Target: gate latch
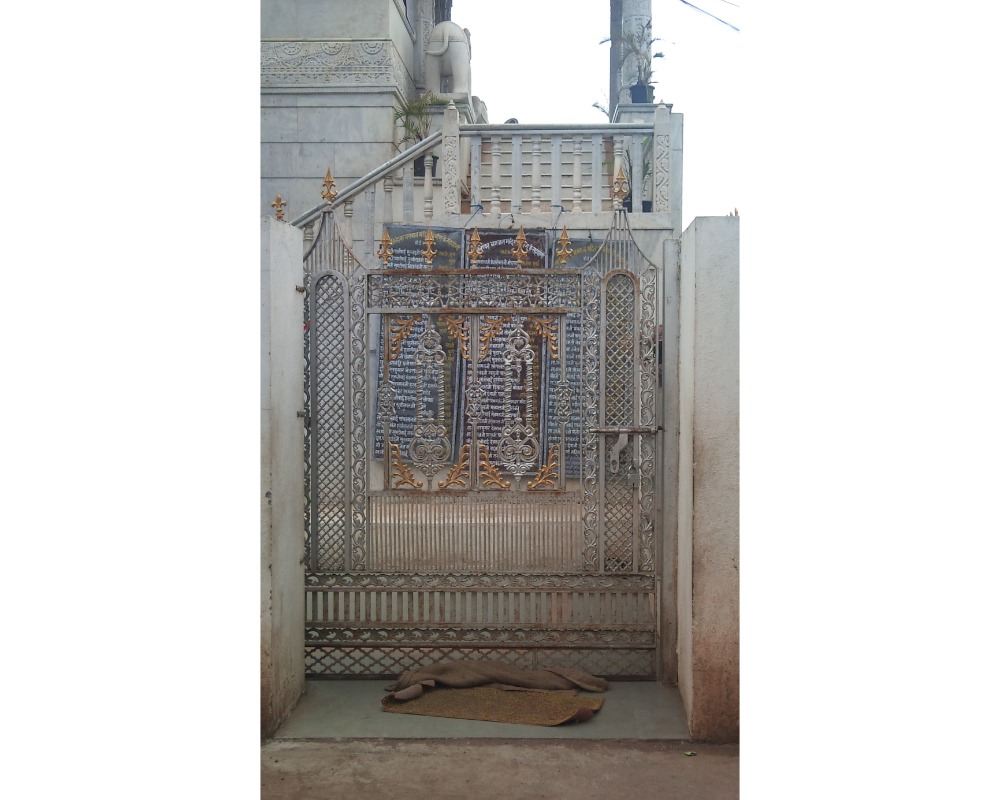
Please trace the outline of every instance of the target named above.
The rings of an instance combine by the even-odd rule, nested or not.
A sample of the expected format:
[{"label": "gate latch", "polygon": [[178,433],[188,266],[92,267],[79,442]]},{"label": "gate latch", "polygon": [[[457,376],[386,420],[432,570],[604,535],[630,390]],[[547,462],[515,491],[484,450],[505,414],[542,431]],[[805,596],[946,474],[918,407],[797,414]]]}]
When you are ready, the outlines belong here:
[{"label": "gate latch", "polygon": [[627,434],[654,434],[662,430],[662,425],[656,425],[652,426],[625,426],[597,427],[591,428],[589,432],[593,433],[602,434],[626,433]]},{"label": "gate latch", "polygon": [[629,433],[623,431],[619,433],[618,441],[613,446],[610,458],[610,471],[615,475],[619,470],[619,462],[621,450],[624,448],[628,441]]},{"label": "gate latch", "polygon": [[598,427],[590,429],[591,433],[606,434],[618,434],[618,438],[610,455],[610,472],[616,475],[619,470],[621,452],[627,443],[630,434],[654,434],[663,429],[661,425],[654,426],[614,427]]}]

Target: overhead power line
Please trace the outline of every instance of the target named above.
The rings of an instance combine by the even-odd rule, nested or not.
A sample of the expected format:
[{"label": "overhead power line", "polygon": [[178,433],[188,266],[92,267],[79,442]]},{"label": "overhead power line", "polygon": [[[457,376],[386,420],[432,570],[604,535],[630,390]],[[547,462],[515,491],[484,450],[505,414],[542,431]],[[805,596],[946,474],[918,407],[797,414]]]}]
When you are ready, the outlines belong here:
[{"label": "overhead power line", "polygon": [[739,29],[730,23],[718,17],[686,0],[681,0],[679,1],[693,8],[698,11],[707,15],[738,32],[739,32]]}]

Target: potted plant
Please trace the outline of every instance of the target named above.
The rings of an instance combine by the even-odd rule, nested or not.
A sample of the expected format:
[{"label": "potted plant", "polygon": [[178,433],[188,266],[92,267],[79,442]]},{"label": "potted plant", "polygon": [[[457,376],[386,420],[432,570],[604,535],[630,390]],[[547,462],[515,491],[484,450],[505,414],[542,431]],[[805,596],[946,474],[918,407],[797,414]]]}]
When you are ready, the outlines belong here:
[{"label": "potted plant", "polygon": [[[394,107],[394,121],[399,124],[402,131],[399,142],[395,145],[398,151],[403,151],[405,145],[411,145],[420,142],[429,135],[432,120],[431,109],[434,107],[447,105],[448,101],[428,91],[421,94],[412,100],[404,100]],[[424,167],[423,158],[414,161],[414,173],[417,177],[424,175]],[[433,167],[432,176],[436,170],[437,156],[433,156]]]},{"label": "potted plant", "polygon": [[[621,54],[619,64],[619,70],[631,59],[636,69],[636,77],[630,88],[632,103],[653,103],[652,59],[665,57],[662,52],[652,52],[652,44],[660,39],[651,37],[651,20],[634,31],[623,31],[621,38]],[[610,41],[610,38],[604,38],[601,43]]]},{"label": "potted plant", "polygon": [[[630,152],[623,152],[623,171],[630,183],[629,193],[622,199],[622,206],[629,212],[633,212],[633,198],[637,196],[642,198],[644,186],[635,187],[631,185],[632,175],[632,161]],[[642,184],[645,184],[651,173],[651,163],[648,157],[648,150],[650,143],[649,137],[644,137],[642,141],[643,150],[647,151],[642,163]],[[641,209],[644,213],[652,211],[652,200],[641,199]]]}]

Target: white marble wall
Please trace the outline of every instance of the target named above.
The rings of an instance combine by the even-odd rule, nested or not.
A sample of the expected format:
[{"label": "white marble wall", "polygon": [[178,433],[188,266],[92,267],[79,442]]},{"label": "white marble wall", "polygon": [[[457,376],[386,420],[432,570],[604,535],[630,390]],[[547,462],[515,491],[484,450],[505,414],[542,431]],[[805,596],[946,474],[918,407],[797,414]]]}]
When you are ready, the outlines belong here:
[{"label": "white marble wall", "polygon": [[411,2],[410,19],[403,0],[372,0],[363,4],[352,0],[264,0],[262,8],[261,75],[261,214],[274,215],[270,204],[278,193],[286,203],[285,220],[290,220],[323,201],[320,195],[326,170],[330,169],[340,189],[395,155],[393,109],[401,96],[411,96],[415,90],[414,67],[417,59],[422,28],[418,15],[421,8]]}]

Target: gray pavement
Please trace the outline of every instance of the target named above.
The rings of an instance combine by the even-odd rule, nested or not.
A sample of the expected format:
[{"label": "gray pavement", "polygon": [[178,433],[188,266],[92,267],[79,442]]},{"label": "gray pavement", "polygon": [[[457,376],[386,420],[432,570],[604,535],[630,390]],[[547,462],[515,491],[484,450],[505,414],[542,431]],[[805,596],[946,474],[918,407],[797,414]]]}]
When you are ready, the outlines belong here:
[{"label": "gray pavement", "polygon": [[332,800],[352,797],[367,800],[490,800],[494,798],[508,800],[590,800],[735,800],[739,795],[738,745],[694,745],[678,741],[525,740],[458,739],[412,740],[272,740],[262,747],[261,800]]},{"label": "gray pavement", "polygon": [[261,800],[304,800],[355,797],[371,800],[474,798],[478,800],[526,798],[628,800],[729,800],[739,797],[739,746],[691,744],[677,688],[644,682],[612,682],[601,711],[589,722],[550,728],[382,713],[380,703],[387,681],[310,681],[302,698],[284,725],[261,748]]}]

